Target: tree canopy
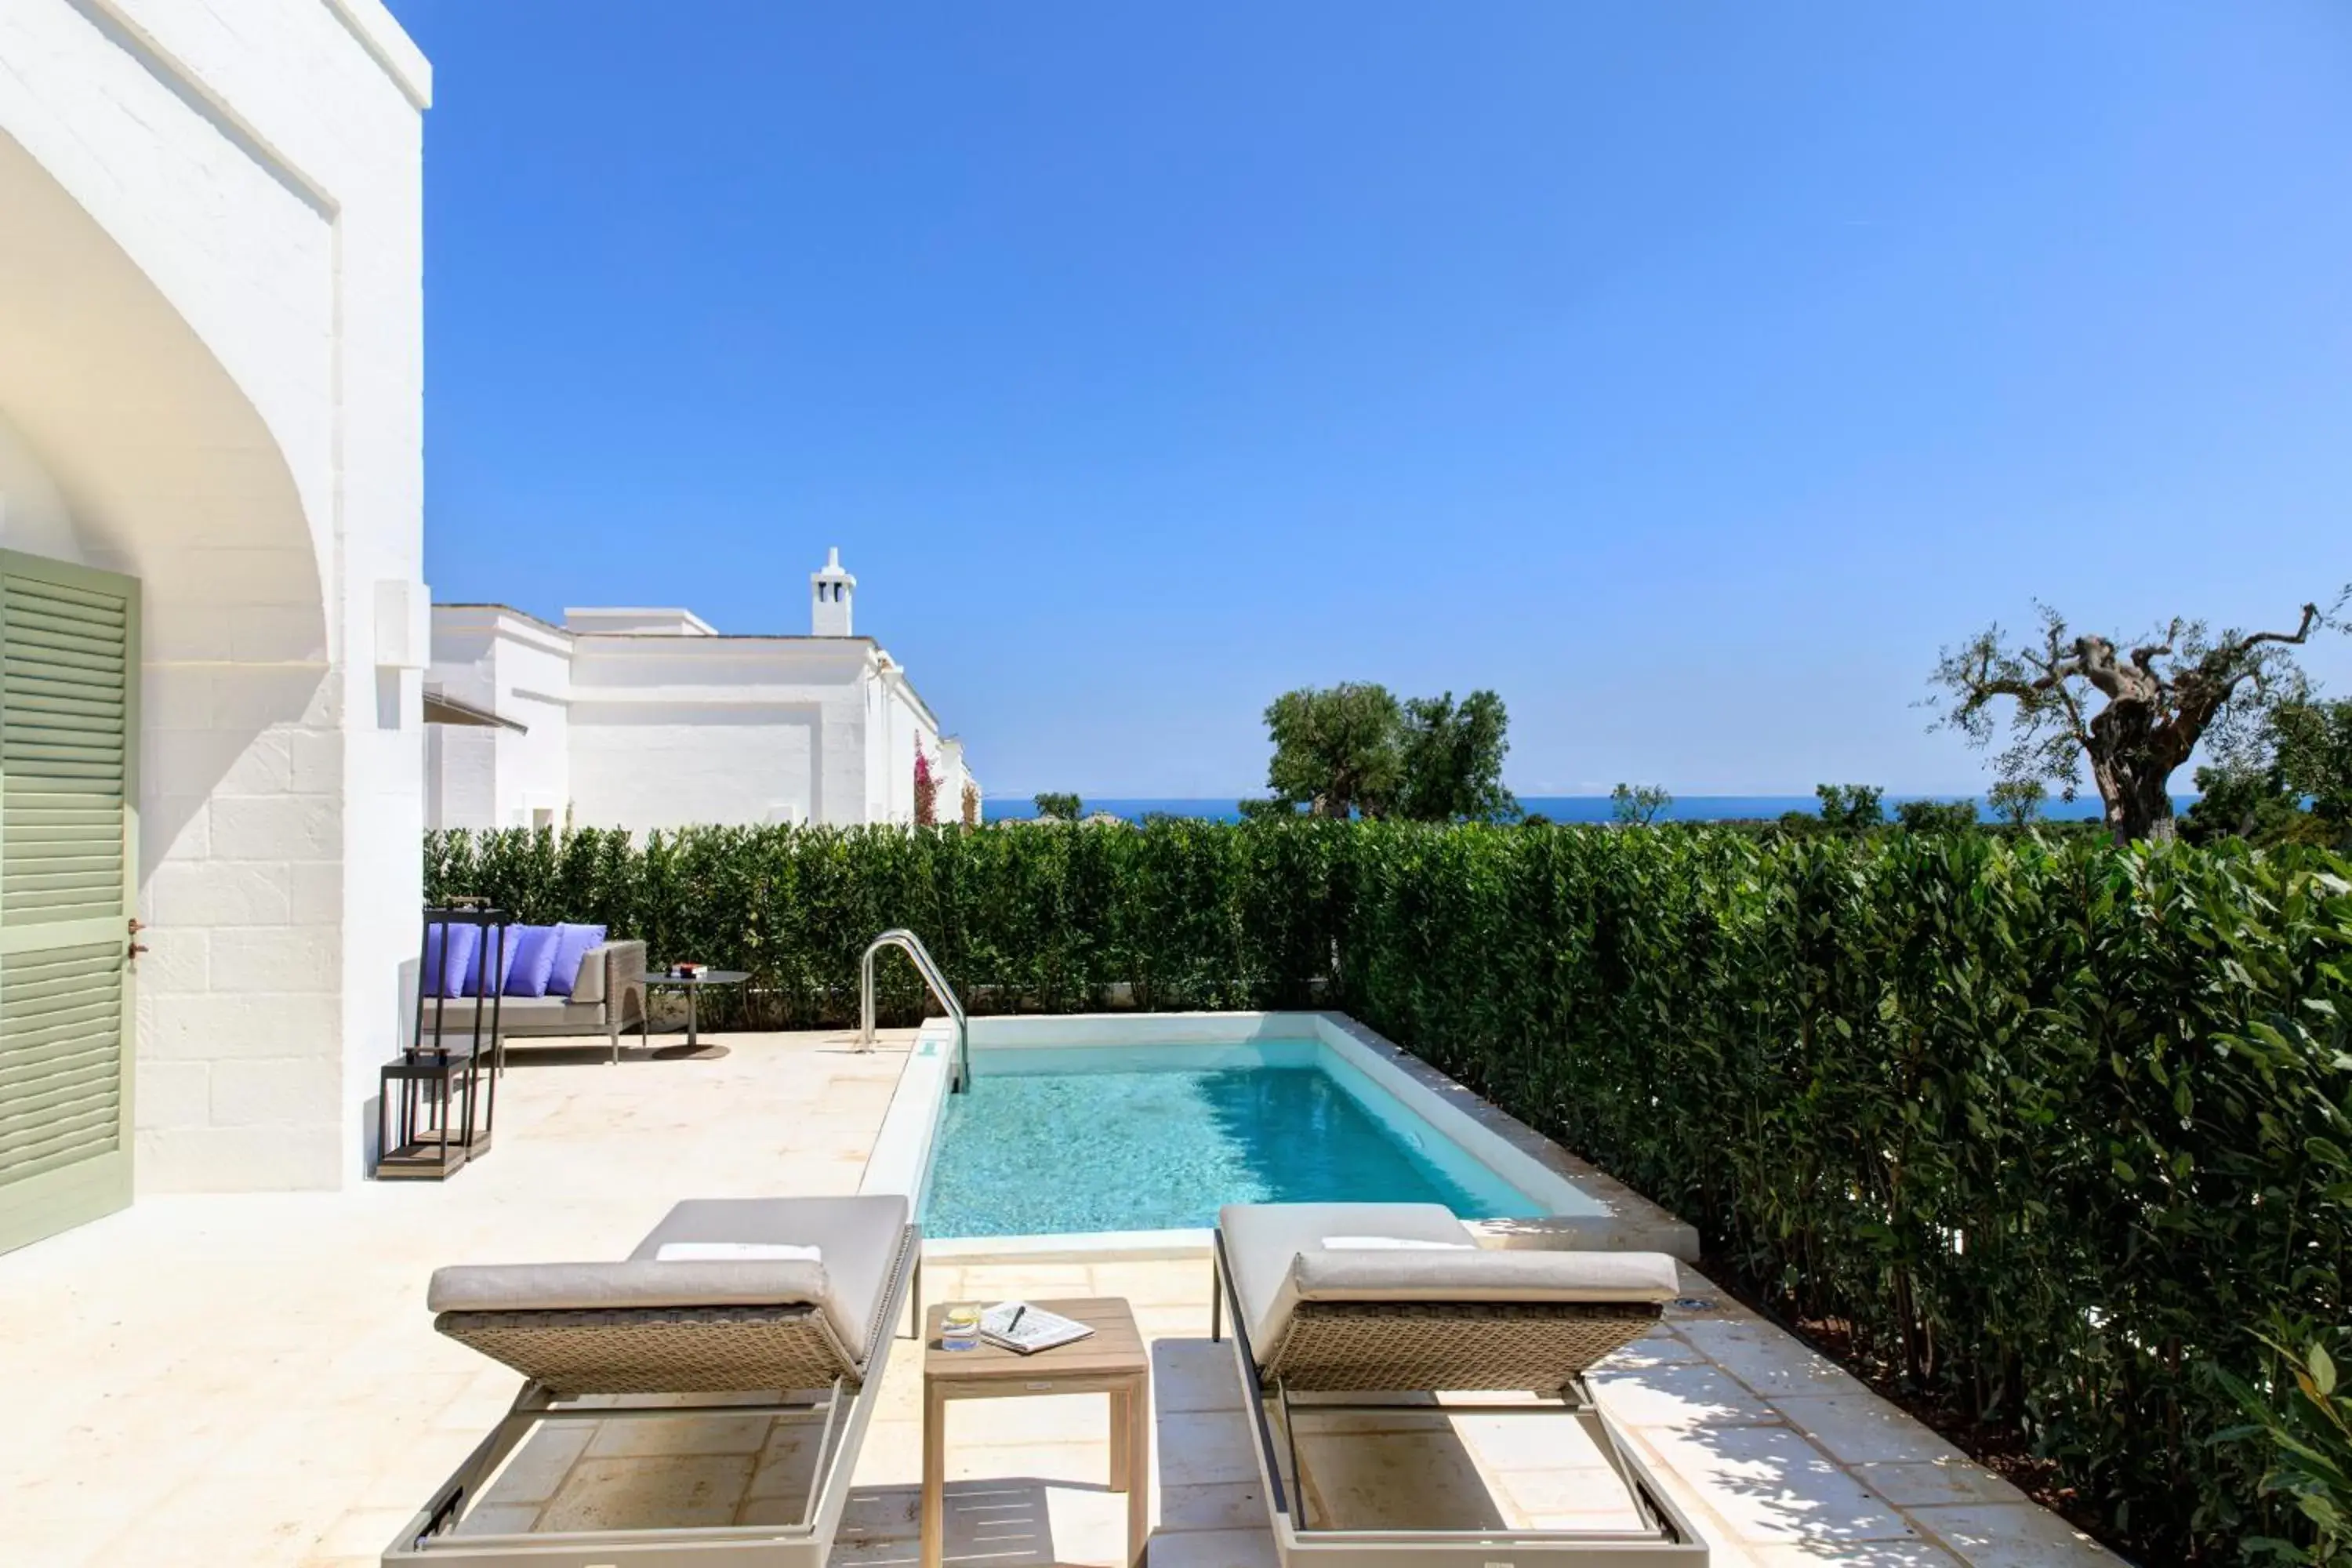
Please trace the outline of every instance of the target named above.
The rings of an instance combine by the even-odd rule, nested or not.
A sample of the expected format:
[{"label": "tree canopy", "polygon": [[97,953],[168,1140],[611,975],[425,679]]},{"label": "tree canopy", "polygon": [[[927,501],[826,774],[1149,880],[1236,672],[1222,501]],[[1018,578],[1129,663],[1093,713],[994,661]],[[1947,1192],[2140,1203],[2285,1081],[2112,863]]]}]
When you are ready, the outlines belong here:
[{"label": "tree canopy", "polygon": [[1344,683],[1325,689],[1301,689],[1281,695],[1265,710],[1265,719],[1274,748],[1268,769],[1268,785],[1275,800],[1306,804],[1316,816],[1344,818],[1360,811],[1368,816],[1383,816],[1396,795],[1402,766],[1399,738],[1402,719],[1400,704],[1387,689],[1377,684]]},{"label": "tree canopy", "polygon": [[2258,843],[2314,843],[2352,849],[2352,700],[2323,701],[2305,694],[2281,700],[2267,712],[2260,728],[2210,765],[2198,768],[2195,777],[2200,795],[2183,825],[2185,836],[2200,843],[2234,836]]},{"label": "tree canopy", "polygon": [[1979,811],[1973,800],[1944,801],[1920,799],[1902,802],[1895,808],[1895,821],[1905,830],[1916,833],[1942,833],[1969,831],[1979,826]]},{"label": "tree canopy", "polygon": [[2059,612],[2042,605],[2038,635],[2011,643],[1997,624],[1942,655],[1932,679],[1948,700],[1935,724],[1957,730],[1978,748],[1991,745],[1999,729],[1999,704],[2007,703],[2008,742],[1994,759],[2002,782],[2049,781],[2070,801],[2076,796],[2086,763],[2109,828],[2126,839],[2171,837],[2174,827],[2169,779],[2210,735],[2226,751],[2233,733],[2259,725],[2280,699],[2301,689],[2291,649],[2329,625],[2352,588],[2326,611],[2306,603],[2293,630],[2210,632],[2205,622],[2178,618],[2127,651],[2113,637],[2074,633]]},{"label": "tree canopy", "polygon": [[1883,787],[1874,785],[1822,784],[1815,786],[1822,821],[1830,830],[1841,832],[1861,832],[1881,826],[1885,821]]},{"label": "tree canopy", "polygon": [[2270,716],[2273,759],[2282,786],[2292,795],[2309,802],[2309,812],[2340,837],[2352,830],[2352,700],[2318,701],[2305,699],[2280,704]]},{"label": "tree canopy", "polygon": [[1473,691],[1457,706],[1451,693],[1402,701],[1377,683],[1345,683],[1326,689],[1303,689],[1284,693],[1264,714],[1274,750],[1267,772],[1271,800],[1244,805],[1255,814],[1279,813],[1303,805],[1315,816],[1393,817],[1413,820],[1505,819],[1517,815],[1517,805],[1500,779],[1507,744],[1507,712],[1499,696],[1489,690]]},{"label": "tree canopy", "polygon": [[2036,820],[2041,815],[2048,794],[2046,786],[2040,779],[2011,779],[1996,782],[1988,792],[1988,802],[1996,816],[2015,827],[2023,828]]},{"label": "tree canopy", "polygon": [[1674,797],[1664,787],[1654,785],[1634,785],[1621,782],[1615,785],[1611,797],[1612,820],[1622,826],[1640,826],[1651,824],[1671,807]]},{"label": "tree canopy", "polygon": [[1507,717],[1502,700],[1490,689],[1471,692],[1457,708],[1449,691],[1439,698],[1414,698],[1404,701],[1400,743],[1400,777],[1391,814],[1412,821],[1505,820],[1518,815],[1517,802],[1502,783],[1501,771],[1507,746]]}]

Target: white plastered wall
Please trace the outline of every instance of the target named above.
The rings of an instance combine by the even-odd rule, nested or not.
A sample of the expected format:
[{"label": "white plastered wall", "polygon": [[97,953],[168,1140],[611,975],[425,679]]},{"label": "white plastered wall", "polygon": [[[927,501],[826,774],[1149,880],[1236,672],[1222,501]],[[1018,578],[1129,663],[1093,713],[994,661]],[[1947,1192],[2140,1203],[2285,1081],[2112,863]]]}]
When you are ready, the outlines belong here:
[{"label": "white plastered wall", "polygon": [[[908,825],[915,819],[913,769],[918,745],[930,760],[937,778],[941,758],[938,723],[908,681],[902,668],[880,655],[868,689],[868,710],[873,716],[867,748],[867,797],[870,821]],[[936,798],[935,810],[940,821],[954,821],[958,805],[944,786]]]},{"label": "white plastered wall", "polygon": [[742,637],[592,636],[576,638],[570,731],[576,820],[582,826],[623,826],[635,831],[697,825],[858,820],[844,793],[835,749],[844,732],[858,732],[859,685],[870,647],[861,640]]},{"label": "white plastered wall", "polygon": [[572,703],[572,638],[566,633],[502,606],[441,605],[433,610],[433,659],[425,679],[443,694],[516,721],[524,729],[436,725],[428,726],[426,826],[437,828],[562,827],[572,802],[569,713]]},{"label": "white plastered wall", "polygon": [[975,816],[985,799],[970,768],[961,739],[953,736],[940,736],[938,742],[939,762],[938,768],[940,784],[938,809],[940,823],[955,823],[962,820],[965,790],[968,785],[972,789]]},{"label": "white plastered wall", "polygon": [[138,984],[135,1169],[139,1190],[330,1187],[362,1170],[374,1069],[396,1040],[399,958],[415,943],[423,740],[416,671],[376,668],[378,583],[422,584],[421,111],[430,92],[425,63],[375,0],[7,0],[0,18],[0,404],[24,465],[49,475],[80,558],[144,583],[140,901],[151,927]]},{"label": "white plastered wall", "polygon": [[562,800],[573,825],[643,831],[701,825],[910,823],[914,749],[919,740],[941,771],[940,819],[955,820],[966,775],[960,747],[941,742],[935,720],[889,658],[866,637],[720,636],[681,610],[573,610],[562,629],[503,605],[435,605],[430,684],[448,697],[526,725],[527,735],[502,729],[435,725],[428,751],[428,822],[452,829],[531,826],[543,801]]}]

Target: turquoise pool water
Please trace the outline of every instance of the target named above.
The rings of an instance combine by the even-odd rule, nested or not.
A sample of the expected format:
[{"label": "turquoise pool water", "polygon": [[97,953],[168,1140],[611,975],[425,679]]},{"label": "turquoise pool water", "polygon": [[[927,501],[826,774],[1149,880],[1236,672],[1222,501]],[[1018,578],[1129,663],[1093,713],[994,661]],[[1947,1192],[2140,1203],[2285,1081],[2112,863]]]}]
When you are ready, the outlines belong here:
[{"label": "turquoise pool water", "polygon": [[1216,1047],[1180,1046],[975,1049],[972,1090],[950,1098],[932,1159],[922,1217],[927,1235],[946,1237],[1193,1228],[1213,1226],[1219,1205],[1233,1202],[1400,1201],[1443,1203],[1465,1218],[1528,1216],[1542,1209],[1318,1041],[1292,1040]]}]

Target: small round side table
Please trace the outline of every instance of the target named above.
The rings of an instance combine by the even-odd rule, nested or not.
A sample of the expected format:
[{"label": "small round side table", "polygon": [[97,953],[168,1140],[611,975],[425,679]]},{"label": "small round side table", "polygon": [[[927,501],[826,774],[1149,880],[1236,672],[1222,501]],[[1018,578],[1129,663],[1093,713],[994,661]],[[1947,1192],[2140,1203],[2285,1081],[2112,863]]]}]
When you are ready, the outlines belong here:
[{"label": "small round side table", "polygon": [[688,1003],[687,1043],[690,1048],[698,1045],[697,1002],[698,993],[706,986],[739,984],[750,977],[748,972],[716,970],[704,970],[690,978],[660,972],[648,972],[641,978],[649,990],[662,986],[683,988]]}]

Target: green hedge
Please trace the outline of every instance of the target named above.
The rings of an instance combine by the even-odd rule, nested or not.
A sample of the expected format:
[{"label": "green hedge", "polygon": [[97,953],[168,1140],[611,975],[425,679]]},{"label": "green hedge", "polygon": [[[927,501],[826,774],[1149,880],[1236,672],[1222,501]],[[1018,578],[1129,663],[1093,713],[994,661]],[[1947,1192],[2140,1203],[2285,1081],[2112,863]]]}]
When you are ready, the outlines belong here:
[{"label": "green hedge", "polygon": [[[1314,1005],[1332,952],[1333,870],[1347,840],[1329,831],[1243,833],[1217,824],[1171,820],[1141,831],[1027,827],[976,832],[961,829],[713,827],[656,835],[635,847],[622,831],[451,833],[426,836],[426,895],[482,894],[526,921],[585,920],[648,942],[656,962],[690,959],[751,973],[749,985],[705,999],[737,1023],[798,1028],[855,1022],[859,953],[880,930],[901,925],[916,930],[974,1011],[1078,1011],[1104,1005],[1115,986],[1129,986],[1135,1005],[1159,1009],[1249,1008]],[[877,1009],[887,1023],[918,1018],[923,995],[909,964],[887,955],[877,967]]]},{"label": "green hedge", "polygon": [[[485,893],[531,918],[601,919],[656,950],[754,971],[745,1017],[767,1024],[845,1023],[856,1011],[856,955],[886,925],[913,926],[977,1006],[1055,1011],[1096,1006],[1116,984],[1152,1008],[1340,1005],[1699,1226],[1713,1262],[1784,1309],[1847,1335],[1851,1356],[2042,1457],[2084,1512],[2157,1562],[2218,1554],[2255,1515],[2260,1454],[2211,1439],[2237,1418],[2211,1368],[2255,1375],[2273,1316],[2342,1324],[2352,1227],[2352,888],[2345,863],[2315,852],[2164,848],[1969,834],[1778,840],[1704,829],[1437,828],[1381,824],[1164,822],[1136,829],[695,829],[634,848],[620,834],[438,836],[428,843],[429,890]],[[920,1001],[906,965],[885,963],[892,1015],[911,1018]]]},{"label": "green hedge", "polygon": [[2170,1562],[2233,1536],[2252,1499],[2259,1456],[2210,1443],[2236,1413],[2204,1371],[2212,1362],[2252,1373],[2272,1312],[2343,1322],[2352,1216],[2352,1060],[2344,1024],[2352,924],[2343,865],[2308,857],[2001,842],[1967,834],[1766,846],[1724,835],[1380,835],[1358,857],[1344,995],[1350,1010],[1699,1226],[1712,1253],[1792,1313],[1842,1329],[1853,1352],[1973,1422],[2022,1436],[2113,1535]]}]

